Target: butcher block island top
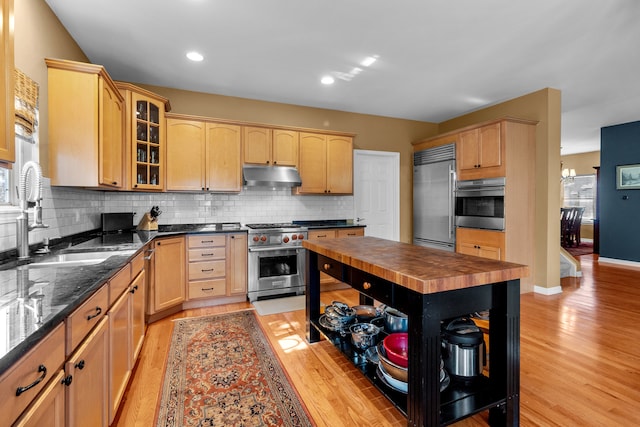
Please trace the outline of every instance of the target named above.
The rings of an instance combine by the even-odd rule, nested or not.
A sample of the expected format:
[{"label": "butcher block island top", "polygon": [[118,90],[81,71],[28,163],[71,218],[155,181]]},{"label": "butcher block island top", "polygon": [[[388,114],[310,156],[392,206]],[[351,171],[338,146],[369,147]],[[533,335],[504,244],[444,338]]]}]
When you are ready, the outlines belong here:
[{"label": "butcher block island top", "polygon": [[465,288],[517,279],[528,276],[529,268],[523,265],[455,253],[372,237],[365,236],[346,239],[309,240],[302,243],[304,247],[314,252],[389,281],[422,294],[428,294]]}]

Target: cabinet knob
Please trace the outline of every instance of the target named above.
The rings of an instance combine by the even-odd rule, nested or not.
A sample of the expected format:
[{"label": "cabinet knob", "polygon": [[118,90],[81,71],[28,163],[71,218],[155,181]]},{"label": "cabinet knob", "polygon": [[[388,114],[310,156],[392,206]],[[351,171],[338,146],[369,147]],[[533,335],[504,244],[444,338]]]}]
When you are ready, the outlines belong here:
[{"label": "cabinet knob", "polygon": [[74,365],[74,367],[80,370],[82,370],[85,366],[85,360],[83,359]]},{"label": "cabinet knob", "polygon": [[365,282],[363,283],[363,287],[365,290],[369,290],[372,286],[373,285],[369,282]]},{"label": "cabinet knob", "polygon": [[61,380],[61,384],[68,386],[71,385],[73,377],[71,376],[73,375],[67,375]]},{"label": "cabinet knob", "polygon": [[323,266],[324,271],[325,270],[329,270],[331,267],[331,265],[327,263],[326,262]]}]

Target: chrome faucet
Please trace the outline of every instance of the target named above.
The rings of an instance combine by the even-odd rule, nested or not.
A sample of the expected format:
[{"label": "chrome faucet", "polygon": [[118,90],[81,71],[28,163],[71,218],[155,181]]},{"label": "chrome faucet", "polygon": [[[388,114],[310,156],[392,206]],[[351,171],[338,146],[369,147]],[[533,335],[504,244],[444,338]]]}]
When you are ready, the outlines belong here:
[{"label": "chrome faucet", "polygon": [[[41,204],[42,198],[42,172],[39,164],[33,161],[29,161],[24,164],[21,172],[19,186],[18,194],[20,206],[20,214],[16,219],[16,235],[18,256],[18,260],[29,260],[29,245],[28,232],[37,228],[47,228],[48,226],[42,223],[42,208]],[[29,214],[28,210],[30,202],[35,203],[33,223],[29,225]],[[26,187],[30,184],[33,184],[28,193]],[[33,179],[29,178],[33,175]]]}]

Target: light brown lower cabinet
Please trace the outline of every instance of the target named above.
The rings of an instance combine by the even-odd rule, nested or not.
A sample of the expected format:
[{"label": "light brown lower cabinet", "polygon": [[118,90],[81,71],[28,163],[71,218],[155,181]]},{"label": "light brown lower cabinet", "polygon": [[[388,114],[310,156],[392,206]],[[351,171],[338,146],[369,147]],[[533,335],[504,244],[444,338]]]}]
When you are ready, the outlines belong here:
[{"label": "light brown lower cabinet", "polygon": [[457,228],[456,235],[456,252],[463,254],[476,256],[498,260],[505,260],[505,233],[503,232],[464,228]]},{"label": "light brown lower cabinet", "polygon": [[[61,323],[15,364],[0,377],[0,425],[11,425],[39,394],[45,387],[51,376],[62,367],[65,359],[64,347],[65,329],[63,324]],[[18,388],[23,391],[17,393]]]},{"label": "light brown lower cabinet", "polygon": [[185,301],[186,263],[185,236],[159,239],[152,243],[152,260],[153,280],[149,280],[148,287],[148,296],[147,315],[153,315],[167,309],[180,305]]},{"label": "light brown lower cabinet", "polygon": [[231,234],[227,235],[227,290],[229,295],[242,295],[247,293],[247,271],[248,251],[247,246],[248,242],[248,238],[247,234]]},{"label": "light brown lower cabinet", "polygon": [[129,290],[131,301],[131,327],[132,343],[131,364],[130,369],[132,369],[140,353],[144,340],[146,329],[145,317],[146,309],[146,287],[145,285],[146,271],[142,269],[133,280]]},{"label": "light brown lower cabinet", "polygon": [[247,290],[247,235],[243,233],[229,234],[200,234],[188,236],[188,300],[236,296],[246,294]]},{"label": "light brown lower cabinet", "polygon": [[64,371],[60,370],[51,380],[45,388],[12,427],[40,427],[44,426],[55,427],[66,427],[65,404],[66,386],[63,382],[65,375]]},{"label": "light brown lower cabinet", "polygon": [[65,368],[66,374],[72,378],[71,384],[66,388],[67,422],[67,427],[108,427],[108,418],[109,348],[108,319],[104,317],[66,363]]},{"label": "light brown lower cabinet", "polygon": [[109,329],[109,372],[110,376],[109,409],[109,424],[113,421],[119,404],[124,393],[131,373],[130,360],[131,346],[130,327],[131,301],[128,292],[124,292],[112,306],[108,313]]},{"label": "light brown lower cabinet", "polygon": [[[144,268],[143,253],[140,253],[124,268],[110,280],[110,291],[119,293],[112,298],[117,298],[108,311],[109,327],[109,372],[110,376],[109,389],[109,425],[113,422],[128,383],[143,341],[145,329],[144,285],[145,273]],[[123,287],[117,283],[125,273],[127,286]],[[133,276],[133,280],[129,279]]]}]

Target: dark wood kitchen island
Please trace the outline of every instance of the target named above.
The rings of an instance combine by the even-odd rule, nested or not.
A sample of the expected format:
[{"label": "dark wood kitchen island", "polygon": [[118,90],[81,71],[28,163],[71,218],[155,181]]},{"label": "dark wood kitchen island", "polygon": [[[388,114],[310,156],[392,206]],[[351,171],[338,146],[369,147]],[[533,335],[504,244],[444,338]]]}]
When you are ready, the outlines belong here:
[{"label": "dark wood kitchen island", "polygon": [[[306,249],[306,294],[307,340],[312,343],[320,340],[322,335],[329,338],[357,365],[361,363],[360,369],[407,417],[407,426],[425,426],[447,425],[488,409],[491,426],[519,426],[519,379],[520,279],[528,274],[528,266],[464,255],[371,237],[356,237],[347,239],[312,240],[303,242]],[[363,360],[349,345],[349,335],[341,338],[320,326],[320,271],[346,283],[360,292],[360,304],[372,304],[374,299],[408,314],[409,332],[409,370],[408,395],[392,391],[385,387]],[[489,375],[480,377],[470,382],[453,381],[444,391],[440,391],[439,375],[441,356],[441,321],[489,309]]]}]

